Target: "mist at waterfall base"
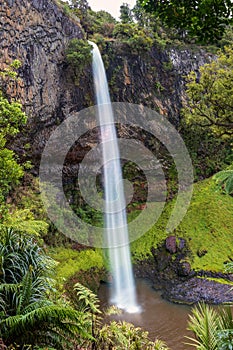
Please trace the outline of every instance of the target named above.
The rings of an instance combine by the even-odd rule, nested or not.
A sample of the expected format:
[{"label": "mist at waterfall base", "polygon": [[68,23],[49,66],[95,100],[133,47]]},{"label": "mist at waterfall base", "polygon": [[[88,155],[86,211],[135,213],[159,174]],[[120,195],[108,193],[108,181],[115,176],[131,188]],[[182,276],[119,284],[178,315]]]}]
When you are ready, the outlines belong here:
[{"label": "mist at waterfall base", "polygon": [[100,127],[103,161],[103,176],[105,205],[104,209],[105,215],[105,228],[104,228],[106,244],[108,248],[111,273],[113,278],[113,284],[111,296],[111,303],[124,310],[129,313],[135,313],[140,311],[136,298],[136,292],[131,260],[128,233],[125,199],[119,150],[113,112],[111,104],[105,70],[101,55],[96,44],[89,41],[93,48],[93,61],[92,65],[95,91],[96,96],[97,106],[101,106],[101,112],[98,108],[98,115]]}]

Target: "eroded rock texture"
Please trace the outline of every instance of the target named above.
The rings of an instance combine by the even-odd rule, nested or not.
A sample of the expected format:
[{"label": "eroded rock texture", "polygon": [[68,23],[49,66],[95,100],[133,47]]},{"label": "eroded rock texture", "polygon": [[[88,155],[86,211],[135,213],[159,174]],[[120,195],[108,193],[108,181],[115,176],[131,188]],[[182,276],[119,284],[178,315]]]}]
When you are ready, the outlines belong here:
[{"label": "eroded rock texture", "polygon": [[[58,7],[54,1],[50,0],[2,0],[0,7],[0,18],[1,24],[0,33],[1,43],[0,70],[15,59],[21,60],[22,66],[19,71],[20,81],[10,86],[6,86],[6,91],[13,97],[18,98],[22,102],[26,112],[29,116],[28,131],[27,135],[23,140],[30,143],[32,155],[35,160],[39,158],[44,146],[46,140],[51,132],[66,116],[72,110],[79,110],[89,105],[92,98],[92,88],[87,78],[80,82],[80,86],[76,86],[72,77],[72,73],[67,66],[64,59],[65,50],[69,41],[73,38],[83,38],[83,32],[77,18],[75,20],[65,15],[62,8]],[[20,153],[22,142],[22,136],[14,148]]]},{"label": "eroded rock texture", "polygon": [[[78,111],[94,104],[92,76],[90,66],[83,77],[78,79],[73,76],[72,69],[65,63],[65,50],[71,38],[82,38],[84,34],[78,20],[67,16],[62,8],[58,6],[54,0],[2,0],[0,6],[0,36],[1,44],[0,69],[15,59],[19,59],[22,63],[19,73],[21,81],[10,86],[6,86],[7,92],[12,96],[20,99],[29,117],[27,133],[21,136],[14,144],[14,148],[20,155],[24,153],[23,144],[27,143],[31,145],[30,156],[35,164],[39,164],[41,154],[52,131],[66,118],[73,112]],[[137,56],[125,47],[114,41],[108,43],[103,54],[108,58],[106,66],[112,101],[142,104],[167,116],[172,123],[176,125],[179,123],[181,103],[184,98],[184,88],[185,76],[192,70],[198,71],[199,66],[210,60],[211,56],[202,50],[193,50],[172,48],[164,50],[156,46],[148,53],[143,53],[143,48]],[[92,133],[93,139],[86,142],[86,144],[96,144],[96,133]],[[75,162],[82,150],[76,147],[75,154]]]}]

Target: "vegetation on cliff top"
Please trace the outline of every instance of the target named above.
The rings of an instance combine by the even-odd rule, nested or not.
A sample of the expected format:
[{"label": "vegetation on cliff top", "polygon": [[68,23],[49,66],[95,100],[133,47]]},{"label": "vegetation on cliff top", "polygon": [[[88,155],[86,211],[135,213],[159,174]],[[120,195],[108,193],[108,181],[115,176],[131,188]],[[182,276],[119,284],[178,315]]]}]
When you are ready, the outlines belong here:
[{"label": "vegetation on cliff top", "polygon": [[231,0],[221,0],[217,2],[213,0],[201,0],[197,1],[189,0],[160,0],[156,1],[152,0],[138,0],[146,10],[153,13],[161,19],[164,23],[170,27],[175,28],[185,37],[190,36],[197,40],[199,43],[218,42],[223,35],[227,25],[232,24],[233,5]]}]

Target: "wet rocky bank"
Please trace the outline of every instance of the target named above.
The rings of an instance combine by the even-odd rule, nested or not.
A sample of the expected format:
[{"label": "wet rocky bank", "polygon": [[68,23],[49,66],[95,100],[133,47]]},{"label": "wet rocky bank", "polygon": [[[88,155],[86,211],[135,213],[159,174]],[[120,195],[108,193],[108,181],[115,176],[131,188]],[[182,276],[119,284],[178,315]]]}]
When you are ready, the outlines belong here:
[{"label": "wet rocky bank", "polygon": [[186,304],[190,305],[199,302],[203,302],[211,304],[233,303],[233,274],[218,273],[207,271],[192,271],[190,262],[192,257],[186,241],[182,238],[178,238],[174,236],[169,236],[162,244],[156,248],[152,248],[152,256],[146,260],[137,262],[134,267],[134,272],[136,277],[149,279],[155,289],[161,291],[161,296],[167,300],[175,303]]},{"label": "wet rocky bank", "polygon": [[[154,289],[160,292],[163,298],[174,303],[191,305],[199,302],[203,302],[211,304],[224,304],[233,303],[233,274],[228,274],[220,272],[205,271],[203,270],[195,271],[191,269],[192,254],[185,239],[170,236],[156,248],[151,248],[152,256],[142,261],[137,261],[134,265],[134,274],[136,278],[141,278],[149,280]],[[92,290],[97,293],[99,289],[101,282],[107,283],[111,283],[111,277],[105,268],[100,268],[94,267],[86,271],[79,271],[65,282],[65,288],[71,299],[76,298],[76,295],[73,289],[74,284],[79,282],[88,287]]]}]

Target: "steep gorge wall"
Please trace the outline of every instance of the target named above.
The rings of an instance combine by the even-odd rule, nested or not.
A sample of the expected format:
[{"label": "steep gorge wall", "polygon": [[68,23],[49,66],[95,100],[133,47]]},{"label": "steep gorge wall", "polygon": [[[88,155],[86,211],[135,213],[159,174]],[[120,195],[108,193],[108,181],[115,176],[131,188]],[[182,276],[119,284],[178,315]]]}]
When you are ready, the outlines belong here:
[{"label": "steep gorge wall", "polygon": [[155,45],[151,51],[141,56],[132,55],[129,50],[122,54],[122,49],[113,43],[108,49],[110,56],[108,59],[108,65],[107,72],[113,101],[125,101],[137,104],[142,104],[150,108],[154,109],[162,115],[166,115],[173,124],[178,125],[180,118],[180,109],[185,98],[185,77],[192,71],[198,72],[200,66],[213,60],[213,55],[197,47],[192,49],[187,47],[180,48],[172,47],[166,49],[162,49]]},{"label": "steep gorge wall", "polygon": [[[86,101],[87,89],[91,95],[92,91],[87,78],[82,84],[82,88],[75,86],[68,68],[64,60],[64,53],[69,41],[73,38],[83,38],[83,32],[81,27],[78,22],[67,16],[62,9],[53,0],[2,0],[0,6],[0,45],[1,49],[0,60],[0,70],[15,59],[21,60],[22,65],[19,71],[20,81],[14,84],[13,88],[8,86],[6,88],[9,94],[21,101],[29,117],[27,141],[32,145],[31,151],[34,158],[40,157],[40,153],[51,130],[63,120],[68,112],[72,109],[80,110],[88,105]],[[20,152],[22,139],[21,138],[15,148]]]},{"label": "steep gorge wall", "polygon": [[[85,75],[75,86],[72,72],[65,62],[64,55],[68,42],[73,38],[83,38],[83,32],[79,22],[67,16],[61,8],[52,0],[2,0],[0,6],[0,38],[1,42],[0,69],[4,68],[5,64],[10,62],[14,59],[19,59],[22,63],[19,73],[21,81],[16,84],[10,93],[21,100],[29,118],[27,134],[17,140],[14,146],[19,154],[23,153],[22,146],[23,142],[31,144],[31,156],[34,162],[38,164],[42,150],[52,130],[73,111],[77,111],[94,104],[93,87],[91,72],[88,68]],[[110,41],[104,53],[108,57],[106,66],[109,84],[113,101],[127,102],[144,105],[157,110],[161,114],[167,115],[174,124],[179,123],[179,113],[184,94],[184,77],[192,70],[198,70],[199,66],[209,61],[212,56],[201,50],[192,51],[188,49],[171,48],[166,50],[154,47],[148,55],[132,55],[131,51]]]}]

